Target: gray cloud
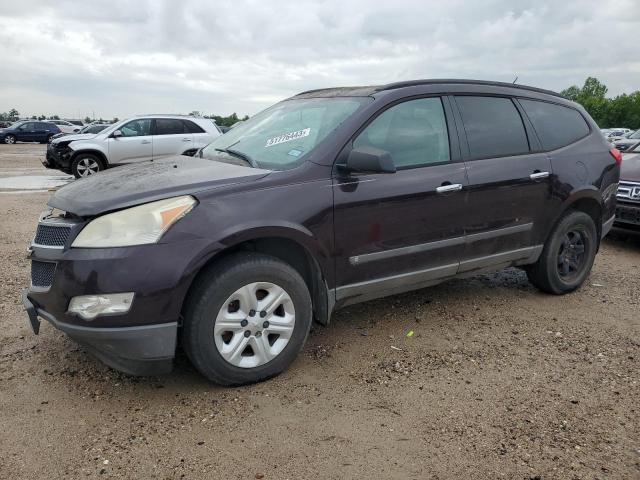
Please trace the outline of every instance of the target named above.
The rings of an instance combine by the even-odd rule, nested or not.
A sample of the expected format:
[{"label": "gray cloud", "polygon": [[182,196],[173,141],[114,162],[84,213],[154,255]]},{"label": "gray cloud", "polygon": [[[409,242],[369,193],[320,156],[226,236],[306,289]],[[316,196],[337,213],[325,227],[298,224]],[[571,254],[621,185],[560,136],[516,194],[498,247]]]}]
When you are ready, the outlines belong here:
[{"label": "gray cloud", "polygon": [[27,114],[56,113],[72,116],[95,114],[107,117],[153,112],[253,113],[298,91],[326,86],[375,84],[415,78],[456,77],[511,81],[517,74],[521,83],[559,90],[594,74],[607,84],[612,95],[640,88],[640,63],[635,40],[640,29],[640,4],[635,0],[606,0],[526,1],[490,0],[481,2],[400,0],[392,2],[316,0],[280,1],[126,1],[82,2],[59,0],[5,5],[0,13],[0,56],[2,64],[0,110],[14,107]]}]

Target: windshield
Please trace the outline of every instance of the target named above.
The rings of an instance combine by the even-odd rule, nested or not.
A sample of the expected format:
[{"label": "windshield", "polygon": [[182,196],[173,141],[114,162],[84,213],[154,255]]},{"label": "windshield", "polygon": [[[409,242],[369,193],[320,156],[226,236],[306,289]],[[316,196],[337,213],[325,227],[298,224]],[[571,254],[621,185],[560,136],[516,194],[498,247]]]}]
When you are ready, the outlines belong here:
[{"label": "windshield", "polygon": [[99,133],[106,128],[107,128],[107,125],[89,125],[85,127],[78,133],[92,133],[96,134]]},{"label": "windshield", "polygon": [[372,100],[368,97],[334,97],[291,100],[281,102],[263,111],[219,137],[201,151],[202,158],[230,163],[250,164],[255,167],[276,170],[284,170],[296,167],[303,161],[303,157],[309,153],[330,133],[357,110],[363,104]]},{"label": "windshield", "polygon": [[628,138],[633,139],[640,139],[640,130],[638,130],[628,136]]}]

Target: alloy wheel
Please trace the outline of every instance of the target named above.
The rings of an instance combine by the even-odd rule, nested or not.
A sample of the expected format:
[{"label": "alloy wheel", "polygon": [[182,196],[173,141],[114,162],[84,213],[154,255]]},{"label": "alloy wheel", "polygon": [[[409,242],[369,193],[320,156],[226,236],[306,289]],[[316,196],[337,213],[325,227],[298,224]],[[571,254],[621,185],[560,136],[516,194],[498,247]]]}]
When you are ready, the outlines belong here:
[{"label": "alloy wheel", "polygon": [[566,281],[571,279],[579,275],[584,266],[586,243],[584,233],[580,231],[572,230],[565,234],[560,247],[557,258],[557,265],[559,276]]},{"label": "alloy wheel", "polygon": [[9,136],[6,136],[4,141],[5,141],[6,144],[14,144],[15,142],[15,137],[11,135],[7,135]]},{"label": "alloy wheel", "polygon": [[100,172],[100,166],[96,160],[91,158],[81,158],[78,162],[76,169],[80,177],[86,177],[93,174]]},{"label": "alloy wheel", "polygon": [[292,299],[282,287],[269,282],[256,282],[244,286],[235,291],[224,303],[217,315],[213,333],[217,350],[228,363],[241,368],[254,368],[265,364],[277,357],[289,343],[295,327],[295,311]]}]

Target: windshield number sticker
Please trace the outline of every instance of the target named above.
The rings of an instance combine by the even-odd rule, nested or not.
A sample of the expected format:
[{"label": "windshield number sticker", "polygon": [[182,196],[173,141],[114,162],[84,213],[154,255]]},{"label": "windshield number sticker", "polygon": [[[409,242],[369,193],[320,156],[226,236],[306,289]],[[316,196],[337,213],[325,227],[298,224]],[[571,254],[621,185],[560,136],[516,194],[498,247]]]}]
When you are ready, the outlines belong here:
[{"label": "windshield number sticker", "polygon": [[265,145],[265,148],[295,140],[305,137],[309,136],[310,132],[310,128],[305,128],[305,129],[293,132],[288,133],[275,137],[268,139]]}]

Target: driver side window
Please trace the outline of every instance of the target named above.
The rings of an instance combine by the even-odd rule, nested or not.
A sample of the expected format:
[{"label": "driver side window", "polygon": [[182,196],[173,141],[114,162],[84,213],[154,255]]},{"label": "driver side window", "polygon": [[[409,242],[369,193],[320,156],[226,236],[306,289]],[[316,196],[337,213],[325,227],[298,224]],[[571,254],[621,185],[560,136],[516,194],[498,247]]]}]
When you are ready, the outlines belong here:
[{"label": "driver side window", "polygon": [[138,119],[129,122],[122,126],[120,129],[124,137],[131,137],[151,135],[151,119]]},{"label": "driver side window", "polygon": [[450,161],[450,156],[448,134],[444,110],[440,98],[423,98],[408,101],[395,105],[382,113],[369,124],[352,143],[354,148],[366,146],[377,148],[389,152],[397,168],[413,168]]}]

